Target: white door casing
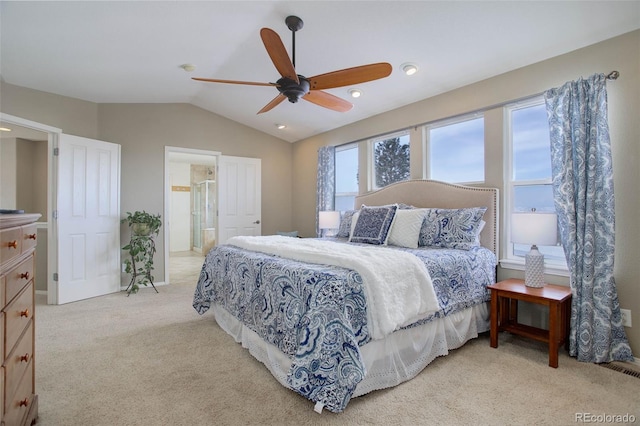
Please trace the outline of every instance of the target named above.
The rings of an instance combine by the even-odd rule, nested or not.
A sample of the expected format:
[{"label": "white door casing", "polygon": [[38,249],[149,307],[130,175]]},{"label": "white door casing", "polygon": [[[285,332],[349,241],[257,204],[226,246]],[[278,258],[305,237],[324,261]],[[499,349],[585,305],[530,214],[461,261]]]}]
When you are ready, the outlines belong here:
[{"label": "white door casing", "polygon": [[120,291],[121,278],[120,269],[120,145],[71,135],[61,134],[59,140],[59,152],[57,158],[57,218],[55,222],[58,247],[58,264],[57,303],[61,304]]},{"label": "white door casing", "polygon": [[261,160],[256,158],[235,157],[222,155],[220,159],[219,174],[219,193],[218,244],[223,244],[232,236],[247,235],[257,236],[261,234]]}]

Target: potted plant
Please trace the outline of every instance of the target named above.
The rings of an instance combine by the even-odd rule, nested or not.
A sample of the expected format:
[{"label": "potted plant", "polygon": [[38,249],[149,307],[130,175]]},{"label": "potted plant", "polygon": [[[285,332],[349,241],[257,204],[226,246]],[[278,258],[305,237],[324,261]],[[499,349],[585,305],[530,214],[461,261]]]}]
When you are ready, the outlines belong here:
[{"label": "potted plant", "polygon": [[132,234],[130,243],[121,248],[129,253],[129,258],[124,260],[125,268],[125,272],[132,275],[130,283],[127,289],[129,295],[131,292],[136,293],[139,289],[139,284],[147,285],[151,284],[156,291],[151,273],[153,269],[153,258],[156,251],[153,236],[157,235],[162,224],[160,214],[155,215],[143,211],[127,212],[127,216],[120,223],[127,223],[131,230]]},{"label": "potted plant", "polygon": [[162,224],[160,214],[154,215],[144,211],[127,212],[127,216],[121,220],[121,224],[126,222],[131,229],[133,235],[140,236],[157,235]]}]

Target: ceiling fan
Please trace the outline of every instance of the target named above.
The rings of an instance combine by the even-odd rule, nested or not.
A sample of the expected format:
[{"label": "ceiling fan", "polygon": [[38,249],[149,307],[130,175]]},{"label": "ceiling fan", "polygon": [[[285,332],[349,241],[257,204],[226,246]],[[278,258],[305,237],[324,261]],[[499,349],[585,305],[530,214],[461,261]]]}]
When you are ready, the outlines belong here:
[{"label": "ceiling fan", "polygon": [[276,87],[279,92],[277,96],[260,110],[258,114],[269,111],[286,99],[293,103],[297,102],[300,98],[320,106],[339,112],[346,112],[353,108],[352,104],[323,90],[366,82],[386,77],[392,73],[392,66],[388,63],[377,63],[339,70],[307,78],[297,73],[295,67],[295,32],[303,28],[303,22],[298,16],[288,16],[284,21],[292,33],[292,59],[290,59],[280,38],[276,32],[268,28],[261,28],[260,36],[271,59],[281,77],[274,83],[267,83],[200,78],[192,78],[195,80],[209,82]]}]

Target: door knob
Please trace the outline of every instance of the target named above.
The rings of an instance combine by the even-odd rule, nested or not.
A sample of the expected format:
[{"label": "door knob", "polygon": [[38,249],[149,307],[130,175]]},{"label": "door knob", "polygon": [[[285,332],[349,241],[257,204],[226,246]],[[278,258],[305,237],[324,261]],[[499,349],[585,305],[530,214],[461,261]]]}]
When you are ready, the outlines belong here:
[{"label": "door knob", "polygon": [[260,224],[260,220],[257,220],[252,223],[254,224]]}]

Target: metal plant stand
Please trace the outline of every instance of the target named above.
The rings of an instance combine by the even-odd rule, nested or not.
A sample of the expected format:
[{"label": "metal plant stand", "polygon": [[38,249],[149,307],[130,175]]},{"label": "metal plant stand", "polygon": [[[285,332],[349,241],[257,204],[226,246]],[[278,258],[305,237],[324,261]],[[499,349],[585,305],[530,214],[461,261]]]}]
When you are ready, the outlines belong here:
[{"label": "metal plant stand", "polygon": [[131,260],[131,264],[127,266],[127,272],[132,274],[131,280],[126,290],[128,296],[133,292],[137,292],[139,283],[147,286],[149,283],[158,294],[158,290],[155,287],[151,273],[153,269],[153,257],[156,251],[154,238],[151,236],[141,236],[133,235],[128,246],[124,248],[130,251]]}]

